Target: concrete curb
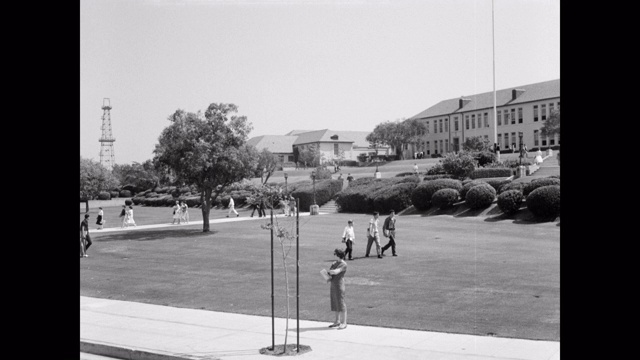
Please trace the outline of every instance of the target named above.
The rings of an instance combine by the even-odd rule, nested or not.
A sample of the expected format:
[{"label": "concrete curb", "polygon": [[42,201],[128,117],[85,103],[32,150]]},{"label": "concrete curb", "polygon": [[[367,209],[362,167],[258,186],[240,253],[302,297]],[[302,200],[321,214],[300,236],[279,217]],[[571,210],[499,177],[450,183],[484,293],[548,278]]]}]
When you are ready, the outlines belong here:
[{"label": "concrete curb", "polygon": [[[80,341],[80,352],[88,353],[96,355],[118,358],[118,359],[137,360],[195,360],[199,358],[187,356],[177,356],[169,354],[165,354],[156,352],[151,352],[133,348],[127,348],[106,344],[84,341]],[[213,357],[211,360],[215,360]]]}]

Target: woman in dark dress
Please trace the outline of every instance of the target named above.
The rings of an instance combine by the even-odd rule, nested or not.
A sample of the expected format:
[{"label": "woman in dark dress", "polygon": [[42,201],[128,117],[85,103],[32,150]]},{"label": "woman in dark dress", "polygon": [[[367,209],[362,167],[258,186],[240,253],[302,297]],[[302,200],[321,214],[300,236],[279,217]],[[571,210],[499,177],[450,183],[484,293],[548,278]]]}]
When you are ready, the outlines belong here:
[{"label": "woman in dark dress", "polygon": [[[330,288],[331,310],[335,312],[335,320],[334,324],[330,325],[331,328],[337,327],[339,329],[345,329],[347,326],[347,309],[344,297],[345,295],[345,289],[344,276],[348,267],[344,260],[345,256],[345,252],[340,249],[335,249],[333,254],[340,259],[333,263],[328,272],[332,276],[330,280],[331,284]],[[342,322],[340,322],[340,318],[342,318]]]}]

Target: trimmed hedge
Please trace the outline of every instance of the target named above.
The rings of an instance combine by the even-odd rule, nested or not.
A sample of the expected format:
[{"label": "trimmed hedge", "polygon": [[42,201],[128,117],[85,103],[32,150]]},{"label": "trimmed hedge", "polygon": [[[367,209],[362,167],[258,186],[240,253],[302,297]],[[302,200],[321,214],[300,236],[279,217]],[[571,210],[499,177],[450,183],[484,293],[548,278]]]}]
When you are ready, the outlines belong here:
[{"label": "trimmed hedge", "polygon": [[[332,199],[342,188],[343,181],[339,180],[325,179],[327,180],[316,181],[315,188],[315,194],[316,204],[320,206]],[[289,193],[295,198],[300,198],[299,202],[301,211],[307,211],[313,203],[314,194],[313,191],[313,185],[305,185],[297,187]]]},{"label": "trimmed hedge", "polygon": [[110,200],[111,198],[111,194],[108,192],[100,192],[98,195],[98,200]]},{"label": "trimmed hedge", "polygon": [[391,209],[399,212],[410,206],[411,206],[411,196],[413,189],[417,186],[416,182],[403,182],[394,184],[389,188],[382,188],[372,195],[373,201],[373,211],[377,211],[381,213],[389,213]]},{"label": "trimmed hedge", "polygon": [[465,200],[471,209],[478,209],[485,208],[491,205],[496,196],[496,191],[491,185],[487,184],[481,184],[472,187],[467,193]]},{"label": "trimmed hedge", "polygon": [[127,198],[132,196],[131,191],[129,190],[121,190],[119,194],[120,197]]},{"label": "trimmed hedge", "polygon": [[508,190],[499,194],[497,198],[497,204],[499,208],[503,213],[508,214],[512,214],[518,211],[524,199],[522,192],[518,190]]},{"label": "trimmed hedge", "polygon": [[504,185],[500,188],[499,193],[500,193],[511,190],[516,190],[522,192],[524,187],[525,187],[525,183],[519,182],[508,182],[510,183]]},{"label": "trimmed hedge", "polygon": [[447,174],[438,174],[436,175],[427,175],[423,177],[424,182],[425,181],[428,181],[438,179],[451,179],[452,177],[451,175]]},{"label": "trimmed hedge", "polygon": [[560,213],[560,185],[545,185],[547,186],[542,186],[535,189],[526,197],[526,201],[527,207],[536,217],[546,219],[555,219]]},{"label": "trimmed hedge", "polygon": [[468,180],[470,181],[465,180],[463,183],[463,187],[460,191],[460,196],[462,200],[465,200],[468,192],[472,187],[483,184],[488,184],[485,180],[481,179],[477,179],[479,180]]},{"label": "trimmed hedge", "polygon": [[560,179],[556,178],[536,178],[538,179],[533,179],[530,183],[526,184],[523,189],[523,195],[526,197],[534,190],[538,188],[543,186],[554,185],[560,185]]},{"label": "trimmed hedge", "polygon": [[473,171],[469,176],[471,179],[488,178],[505,177],[503,178],[509,177],[513,174],[511,168],[503,167],[505,168],[480,168]]},{"label": "trimmed hedge", "polygon": [[374,211],[387,212],[392,209],[399,212],[411,205],[411,194],[413,190],[420,181],[418,177],[412,176],[411,177],[378,179],[374,178],[363,178],[352,181],[350,186],[336,195],[336,204],[340,212],[369,213]]},{"label": "trimmed hedge", "polygon": [[432,202],[434,206],[440,209],[445,209],[451,207],[454,203],[458,201],[459,197],[459,191],[452,189],[448,188],[444,188],[437,191],[433,194],[432,198]]},{"label": "trimmed hedge", "polygon": [[[416,176],[416,173],[414,172],[403,172],[396,174],[395,177],[401,177],[412,176]],[[418,172],[418,176],[422,173]]]},{"label": "trimmed hedge", "polygon": [[454,189],[458,191],[462,191],[462,185],[461,181],[454,179],[437,179],[425,182],[418,185],[413,191],[411,198],[412,203],[416,209],[421,210],[428,209],[431,205],[432,197],[435,192],[441,189],[447,188]]},{"label": "trimmed hedge", "polygon": [[485,178],[481,180],[483,180],[490,185],[496,190],[496,193],[500,193],[501,188],[506,185],[510,184],[512,181],[511,179],[507,179],[500,177],[498,178]]}]

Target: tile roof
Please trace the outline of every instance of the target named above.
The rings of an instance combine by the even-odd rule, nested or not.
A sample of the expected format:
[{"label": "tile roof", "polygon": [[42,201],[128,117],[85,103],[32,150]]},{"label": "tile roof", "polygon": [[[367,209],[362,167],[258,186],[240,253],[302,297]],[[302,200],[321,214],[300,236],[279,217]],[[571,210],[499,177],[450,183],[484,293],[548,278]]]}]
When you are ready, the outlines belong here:
[{"label": "tile roof", "polygon": [[292,146],[298,136],[274,135],[263,135],[261,136],[253,137],[247,141],[247,145],[253,145],[260,151],[265,148],[274,153],[286,153],[288,154],[293,152]]},{"label": "tile roof", "polygon": [[[560,79],[509,88],[496,91],[496,106],[498,107],[518,104],[551,98],[560,97]],[[433,117],[476,110],[493,108],[493,91],[467,96],[463,96],[462,98],[471,100],[461,108],[459,108],[459,98],[444,100],[410,118],[411,119],[416,119]],[[525,91],[513,101],[512,99],[512,89],[521,89]]]},{"label": "tile roof", "polygon": [[287,133],[284,135],[290,136],[299,135],[297,134],[313,131],[311,130],[293,130],[288,133]]}]

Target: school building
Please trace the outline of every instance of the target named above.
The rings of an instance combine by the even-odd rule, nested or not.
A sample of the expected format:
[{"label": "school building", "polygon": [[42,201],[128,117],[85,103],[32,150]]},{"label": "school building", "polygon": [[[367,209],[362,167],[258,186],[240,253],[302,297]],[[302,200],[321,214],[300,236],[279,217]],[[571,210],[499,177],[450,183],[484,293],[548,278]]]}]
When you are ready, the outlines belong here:
[{"label": "school building", "polygon": [[[405,158],[411,158],[415,152],[423,152],[428,156],[460,150],[465,138],[480,136],[493,142],[494,123],[493,119],[494,93],[490,92],[444,100],[410,118],[425,122],[426,130],[417,144],[404,144],[402,150]],[[543,137],[540,133],[543,123],[553,111],[560,109],[560,79],[520,86],[496,91],[496,110],[497,141],[503,153],[514,144],[518,149],[520,144],[519,133],[523,133],[522,141],[530,151],[538,148],[557,147],[561,144],[559,134],[552,137]]]}]

